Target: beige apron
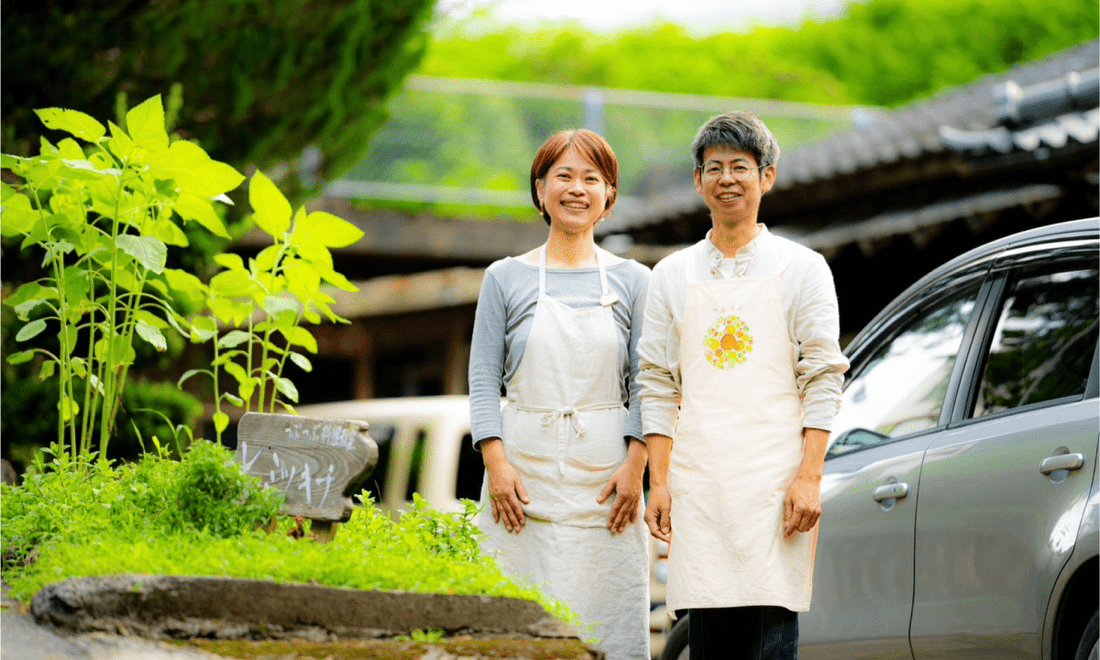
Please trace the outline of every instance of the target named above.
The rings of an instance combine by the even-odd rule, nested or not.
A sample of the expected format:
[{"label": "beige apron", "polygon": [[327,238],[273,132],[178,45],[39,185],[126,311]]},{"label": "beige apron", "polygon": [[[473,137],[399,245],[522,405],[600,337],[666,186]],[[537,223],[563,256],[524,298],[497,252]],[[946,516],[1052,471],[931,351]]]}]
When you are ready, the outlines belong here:
[{"label": "beige apron", "polygon": [[783,539],[784,496],[802,461],[801,406],[795,379],[795,355],[783,313],[779,278],[739,278],[688,283],[681,341],[682,402],[669,468],[669,488],[672,498],[670,559],[667,599],[669,609],[771,605],[806,612],[810,605],[816,530]]},{"label": "beige apron", "polygon": [[611,305],[622,304],[608,287],[604,267],[596,256],[603,294],[600,305],[575,309],[545,294],[545,247],[541,255],[538,302],[522,361],[507,387],[507,401],[502,410],[503,440],[506,457],[522,479],[531,503],[525,506],[526,524],[517,535],[492,520],[487,477],[480,497],[485,506],[477,522],[486,535],[481,548],[496,556],[505,572],[538,585],[549,598],[564,600],[593,631],[609,660],[649,660],[648,612],[649,608],[647,537],[640,501],[638,519],[619,535],[606,529],[615,494],[599,505],[597,497],[627,455],[624,427],[627,413],[622,395],[620,345]]}]

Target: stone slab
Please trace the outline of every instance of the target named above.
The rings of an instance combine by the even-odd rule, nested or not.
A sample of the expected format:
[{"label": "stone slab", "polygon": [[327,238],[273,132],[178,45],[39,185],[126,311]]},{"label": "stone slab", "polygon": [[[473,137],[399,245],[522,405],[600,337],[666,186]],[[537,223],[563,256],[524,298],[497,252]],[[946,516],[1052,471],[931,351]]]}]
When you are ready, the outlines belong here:
[{"label": "stone slab", "polygon": [[0,616],[0,627],[2,631],[2,643],[0,647],[0,660],[224,660],[224,657],[199,648],[173,646],[168,642],[123,637],[101,633],[77,634],[60,633],[53,628],[40,625],[29,615],[16,611],[1,611]]},{"label": "stone slab", "polygon": [[577,630],[552,616],[534,601],[500,597],[368,591],[303,584],[283,584],[266,581],[218,577],[142,575],[135,574],[74,578],[48,585],[33,596],[29,611],[41,623],[80,633],[97,631],[150,638],[282,639],[297,638],[316,640],[390,638],[417,630],[442,629],[447,635],[460,634],[486,638],[577,638]]}]

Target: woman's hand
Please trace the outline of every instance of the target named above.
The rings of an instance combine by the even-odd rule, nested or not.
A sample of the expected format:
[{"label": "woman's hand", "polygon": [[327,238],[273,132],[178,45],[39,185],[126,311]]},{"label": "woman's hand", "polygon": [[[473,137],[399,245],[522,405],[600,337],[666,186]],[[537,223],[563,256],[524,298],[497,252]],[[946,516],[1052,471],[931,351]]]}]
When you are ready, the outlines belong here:
[{"label": "woman's hand", "polygon": [[498,523],[503,519],[507,531],[518,533],[525,524],[525,519],[522,504],[529,504],[529,498],[519,475],[506,459],[502,440],[497,437],[481,441],[480,446],[489,481],[488,489],[491,503],[494,522]]},{"label": "woman's hand", "polygon": [[627,525],[636,521],[642,493],[642,481],[647,458],[645,443],[631,438],[626,460],[614,473],[597,499],[601,505],[614,492],[616,496],[608,521],[608,529],[613,533],[620,533],[625,530]]}]

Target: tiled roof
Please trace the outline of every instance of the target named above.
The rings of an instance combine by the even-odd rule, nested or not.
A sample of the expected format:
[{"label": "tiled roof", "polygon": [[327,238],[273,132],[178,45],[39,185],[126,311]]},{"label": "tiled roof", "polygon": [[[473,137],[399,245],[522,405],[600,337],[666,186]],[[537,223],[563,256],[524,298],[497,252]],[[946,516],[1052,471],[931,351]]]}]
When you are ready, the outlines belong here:
[{"label": "tiled roof", "polygon": [[[1100,40],[1093,40],[1033,62],[1022,64],[1000,73],[988,75],[965,85],[951,88],[891,111],[856,113],[853,127],[790,149],[780,158],[775,186],[769,196],[773,205],[784,198],[784,191],[803,190],[815,183],[846,178],[860,172],[889,170],[906,163],[961,153],[973,154],[980,151],[1033,150],[1045,145],[1057,148],[1070,140],[1087,145],[1096,142],[1100,116],[1097,97],[1093,96],[1091,106],[1073,107],[1073,112],[1047,117],[1025,116],[1021,126],[1013,126],[1012,119],[1001,116],[1016,107],[997,100],[1010,82],[1008,89],[1025,92],[1038,86],[1056,84],[1070,72],[1082,72],[1090,85],[1100,64]],[[707,213],[703,202],[690,185],[667,191],[650,205],[635,209],[626,209],[596,229],[599,235],[625,232]]]},{"label": "tiled roof", "polygon": [[966,85],[950,89],[872,119],[863,125],[834,133],[823,139],[794,148],[780,159],[774,191],[780,191],[798,184],[809,183],[898,161],[942,152],[948,150],[940,131],[941,126],[967,131],[989,129],[998,125],[1000,119],[996,94],[998,85],[1010,81],[1025,87],[1060,78],[1069,72],[1093,70],[1100,66],[1100,42],[1093,40],[1034,62],[1019,65],[1001,73],[988,75]]},{"label": "tiled roof", "polygon": [[1003,126],[967,131],[948,126],[941,127],[940,134],[947,147],[957,152],[987,152],[1008,153],[1016,150],[1033,151],[1040,149],[1061,149],[1073,141],[1084,144],[1096,143],[1100,132],[1100,108],[1093,108],[1087,111],[1067,113],[1019,130],[1012,130]]}]

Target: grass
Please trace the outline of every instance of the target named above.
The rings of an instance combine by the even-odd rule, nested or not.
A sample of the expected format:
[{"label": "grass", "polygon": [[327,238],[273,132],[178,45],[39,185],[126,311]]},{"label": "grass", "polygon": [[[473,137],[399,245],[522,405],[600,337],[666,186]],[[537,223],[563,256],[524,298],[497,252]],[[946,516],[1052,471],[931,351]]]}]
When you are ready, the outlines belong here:
[{"label": "grass", "polygon": [[[299,524],[290,518],[277,516],[280,495],[242,472],[226,448],[200,440],[178,461],[163,455],[148,455],[135,464],[112,466],[103,461],[78,461],[58,451],[39,456],[19,487],[0,487],[0,520],[3,526],[3,576],[12,597],[25,604],[45,584],[73,577],[126,573],[232,577],[372,590],[513,597],[536,601],[562,620],[575,621],[575,615],[561,602],[549,600],[536,589],[508,578],[477,546],[481,533],[472,521],[478,506],[467,500],[463,513],[438,512],[417,496],[412,507],[393,520],[368,500],[360,504],[327,545],[290,534]],[[274,518],[276,523],[271,534],[262,530]]]}]

